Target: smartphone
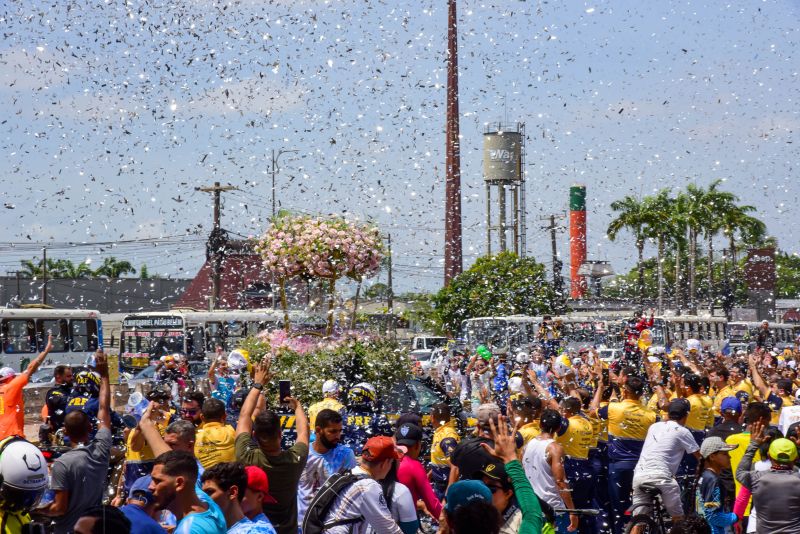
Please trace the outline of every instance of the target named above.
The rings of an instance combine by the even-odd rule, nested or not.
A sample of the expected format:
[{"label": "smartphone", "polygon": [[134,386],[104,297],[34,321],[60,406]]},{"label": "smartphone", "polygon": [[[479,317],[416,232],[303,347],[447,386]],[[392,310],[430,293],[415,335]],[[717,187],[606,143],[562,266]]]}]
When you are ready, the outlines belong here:
[{"label": "smartphone", "polygon": [[286,403],[285,399],[291,395],[291,380],[279,380],[279,401],[282,405]]}]

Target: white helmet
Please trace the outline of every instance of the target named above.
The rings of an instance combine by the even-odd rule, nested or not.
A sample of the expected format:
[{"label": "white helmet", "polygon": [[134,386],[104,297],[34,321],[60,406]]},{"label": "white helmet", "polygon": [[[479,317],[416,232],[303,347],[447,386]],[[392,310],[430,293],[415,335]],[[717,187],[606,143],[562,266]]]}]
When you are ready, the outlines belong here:
[{"label": "white helmet", "polygon": [[518,364],[524,365],[529,363],[530,361],[530,355],[527,353],[522,351],[517,353],[515,359]]},{"label": "white helmet", "polygon": [[46,460],[39,449],[29,442],[18,438],[12,438],[0,447],[0,509],[7,511],[28,511],[35,507],[48,485],[48,469]]}]

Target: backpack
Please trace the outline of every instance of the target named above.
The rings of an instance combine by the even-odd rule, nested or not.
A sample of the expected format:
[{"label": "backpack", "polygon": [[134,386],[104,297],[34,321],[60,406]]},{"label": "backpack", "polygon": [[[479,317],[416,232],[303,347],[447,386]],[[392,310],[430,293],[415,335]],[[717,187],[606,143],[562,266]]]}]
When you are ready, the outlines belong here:
[{"label": "backpack", "polygon": [[320,488],[310,503],[303,519],[302,530],[303,534],[322,534],[326,529],[342,525],[357,523],[363,521],[363,517],[327,522],[325,520],[336,498],[343,494],[345,490],[358,481],[368,477],[364,475],[357,475],[345,469],[332,475],[328,479]]}]

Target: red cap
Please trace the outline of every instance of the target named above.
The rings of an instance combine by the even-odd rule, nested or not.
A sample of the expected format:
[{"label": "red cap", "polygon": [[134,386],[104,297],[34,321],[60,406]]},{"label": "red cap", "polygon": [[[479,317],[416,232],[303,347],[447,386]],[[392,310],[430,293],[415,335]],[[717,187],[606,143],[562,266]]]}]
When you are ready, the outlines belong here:
[{"label": "red cap", "polygon": [[275,504],[278,502],[269,493],[269,485],[267,476],[264,470],[259,467],[251,465],[245,467],[247,475],[247,485],[249,489],[263,493],[263,503]]},{"label": "red cap", "polygon": [[383,436],[377,436],[369,439],[365,444],[362,451],[362,456],[366,461],[373,462],[389,459],[402,459],[402,454],[397,449],[394,441],[391,437]]}]

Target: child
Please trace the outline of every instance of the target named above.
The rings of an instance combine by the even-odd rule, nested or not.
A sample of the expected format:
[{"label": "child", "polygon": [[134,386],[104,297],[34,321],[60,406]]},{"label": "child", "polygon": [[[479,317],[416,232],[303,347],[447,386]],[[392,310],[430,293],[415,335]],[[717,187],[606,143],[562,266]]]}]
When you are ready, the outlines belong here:
[{"label": "child", "polygon": [[733,534],[732,526],[738,521],[738,517],[733,512],[725,510],[726,497],[724,487],[720,482],[719,475],[723,469],[730,469],[731,463],[729,452],[738,447],[734,445],[729,445],[719,437],[713,436],[705,439],[702,443],[700,450],[704,468],[698,481],[696,492],[696,513],[709,524],[712,534]]}]

